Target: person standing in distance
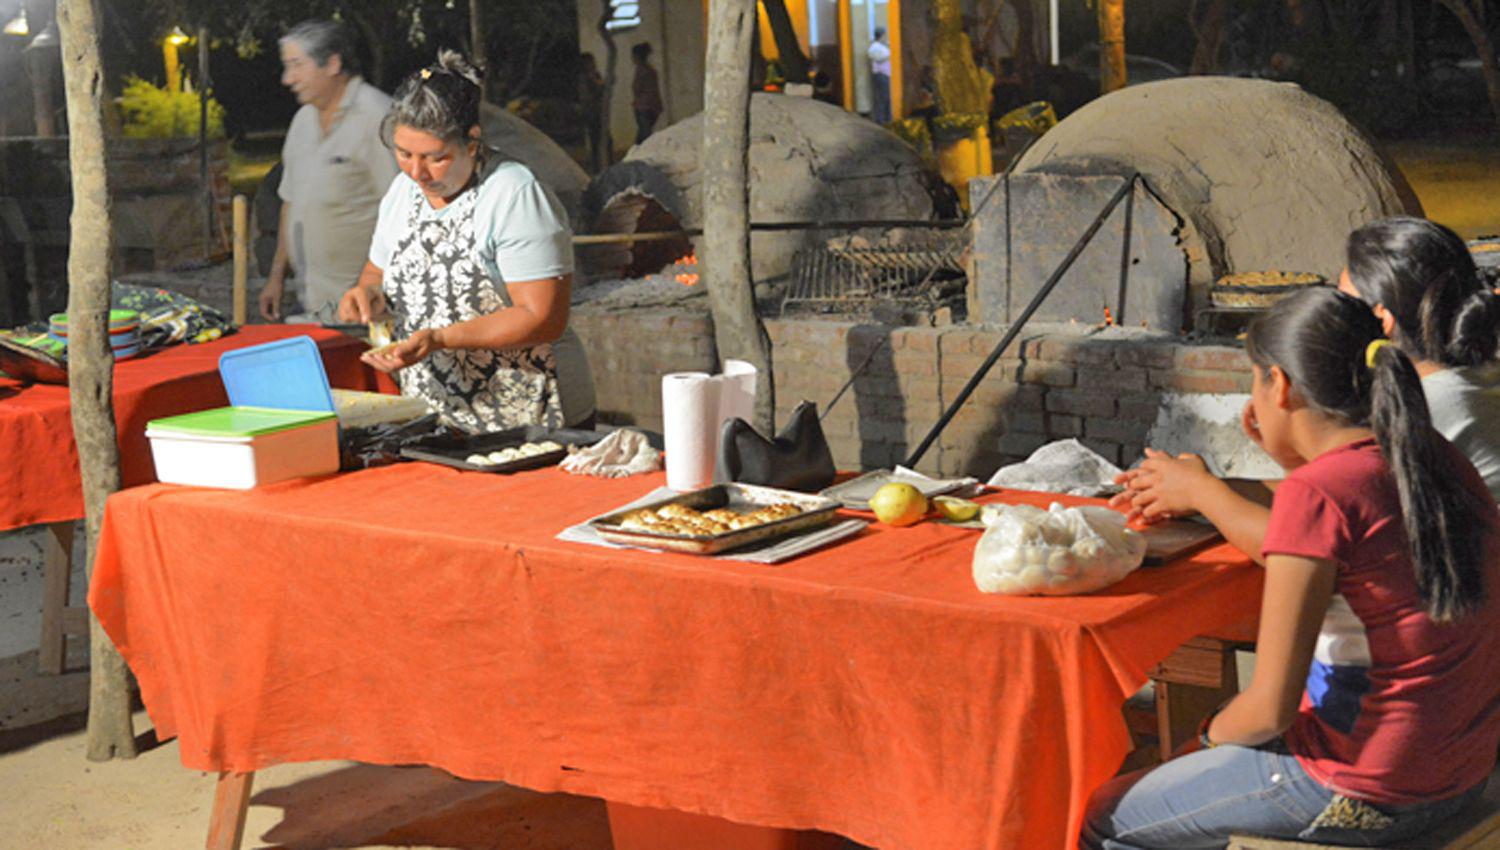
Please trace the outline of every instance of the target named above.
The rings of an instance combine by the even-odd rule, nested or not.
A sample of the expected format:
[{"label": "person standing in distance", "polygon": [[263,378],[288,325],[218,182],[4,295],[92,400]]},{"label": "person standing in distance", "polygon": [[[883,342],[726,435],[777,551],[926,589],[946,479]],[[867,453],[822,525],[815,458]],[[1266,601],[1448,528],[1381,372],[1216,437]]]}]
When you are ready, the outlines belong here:
[{"label": "person standing in distance", "polygon": [[886,29],[878,26],[874,31],[874,39],[867,50],[867,57],[870,63],[871,74],[872,104],[870,117],[876,124],[887,125],[892,121],[891,94],[891,50],[885,42]]},{"label": "person standing in distance", "polygon": [[392,152],[381,142],[380,125],[390,106],[390,97],[361,79],[353,41],[346,27],[334,21],[312,20],[295,25],[279,42],[283,70],[281,83],[293,92],[301,106],[291,122],[282,150],[282,175],[277,193],[282,200],[276,251],[268,279],[259,296],[260,315],[269,320],[279,320],[288,270],[300,281],[297,289],[303,313],[292,318],[307,321],[332,321],[340,298],[361,272],[374,230],[379,202],[399,171]]},{"label": "person standing in distance", "polygon": [[664,109],[657,71],[648,63],[652,50],[650,43],[642,42],[633,46],[631,52],[635,67],[632,85],[632,104],[637,124],[636,144],[643,142],[653,131],[657,120]]}]

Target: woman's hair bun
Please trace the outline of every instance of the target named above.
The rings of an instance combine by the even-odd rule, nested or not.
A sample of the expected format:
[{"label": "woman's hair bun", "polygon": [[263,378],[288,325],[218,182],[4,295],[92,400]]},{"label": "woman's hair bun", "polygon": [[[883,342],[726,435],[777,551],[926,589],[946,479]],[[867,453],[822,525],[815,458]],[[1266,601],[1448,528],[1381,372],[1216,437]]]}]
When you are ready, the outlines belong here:
[{"label": "woman's hair bun", "polygon": [[441,49],[438,54],[437,63],[438,68],[465,79],[477,87],[482,87],[483,70],[468,60],[459,52],[449,49]]}]

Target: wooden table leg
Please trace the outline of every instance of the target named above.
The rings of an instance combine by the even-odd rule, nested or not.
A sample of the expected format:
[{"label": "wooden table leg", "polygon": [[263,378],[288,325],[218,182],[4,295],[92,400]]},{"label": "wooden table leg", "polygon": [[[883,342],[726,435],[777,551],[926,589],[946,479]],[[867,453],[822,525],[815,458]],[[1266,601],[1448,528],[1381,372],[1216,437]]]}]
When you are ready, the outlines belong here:
[{"label": "wooden table leg", "polygon": [[243,835],[254,776],[254,772],[239,773],[226,771],[220,773],[217,783],[206,845],[207,850],[239,850]]},{"label": "wooden table leg", "polygon": [[64,622],[70,589],[74,532],[74,522],[67,521],[47,524],[44,536],[44,582],[42,612],[41,641],[38,656],[38,671],[44,675],[60,675],[64,667],[67,631]]},{"label": "wooden table leg", "polygon": [[1163,761],[1194,735],[1197,725],[1206,714],[1238,692],[1238,679],[1235,651],[1243,646],[1243,642],[1200,637],[1188,641],[1153,671],[1160,749]]}]

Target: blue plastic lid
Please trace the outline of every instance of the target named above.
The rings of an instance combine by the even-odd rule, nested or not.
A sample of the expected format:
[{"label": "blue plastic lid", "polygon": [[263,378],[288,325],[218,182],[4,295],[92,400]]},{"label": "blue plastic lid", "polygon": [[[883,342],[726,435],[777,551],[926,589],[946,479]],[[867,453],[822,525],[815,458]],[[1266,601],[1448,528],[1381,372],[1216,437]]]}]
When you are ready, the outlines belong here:
[{"label": "blue plastic lid", "polygon": [[311,337],[304,335],[228,351],[220,356],[219,369],[231,406],[333,412],[335,408],[319,349]]}]

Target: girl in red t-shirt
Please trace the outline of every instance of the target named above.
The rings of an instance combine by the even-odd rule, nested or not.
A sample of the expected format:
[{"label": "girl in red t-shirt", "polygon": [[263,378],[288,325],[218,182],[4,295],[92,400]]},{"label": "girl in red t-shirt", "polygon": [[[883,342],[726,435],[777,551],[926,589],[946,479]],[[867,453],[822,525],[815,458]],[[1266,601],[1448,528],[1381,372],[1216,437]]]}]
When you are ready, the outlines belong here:
[{"label": "girl in red t-shirt", "polygon": [[1220,848],[1236,833],[1365,846],[1388,844],[1423,832],[1479,795],[1500,741],[1500,595],[1495,593],[1497,509],[1472,465],[1433,429],[1417,372],[1406,355],[1383,338],[1381,323],[1361,301],[1330,289],[1316,289],[1284,300],[1251,327],[1246,343],[1255,379],[1246,422],[1268,454],[1287,470],[1267,515],[1252,511],[1214,516],[1231,539],[1260,538],[1266,578],[1252,684],[1203,724],[1199,750],[1146,773],[1122,777],[1095,792],[1079,843],[1083,848]]}]

